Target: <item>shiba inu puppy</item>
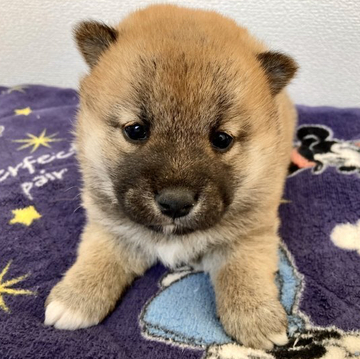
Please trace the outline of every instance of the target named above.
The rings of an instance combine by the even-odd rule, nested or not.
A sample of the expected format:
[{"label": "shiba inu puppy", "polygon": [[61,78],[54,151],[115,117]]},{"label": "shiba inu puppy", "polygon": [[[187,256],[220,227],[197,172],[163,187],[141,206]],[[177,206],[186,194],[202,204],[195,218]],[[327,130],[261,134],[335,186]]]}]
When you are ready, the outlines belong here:
[{"label": "shiba inu puppy", "polygon": [[82,235],[77,260],[51,292],[46,303],[45,324],[61,329],[76,329],[96,325],[110,312],[131,282],[159,260],[169,267],[190,264],[209,272],[215,290],[218,315],[227,333],[246,346],[268,349],[287,342],[285,312],[280,303],[274,277],[277,270],[278,228],[279,222],[277,212],[290,159],[296,113],[284,90],[298,67],[288,56],[270,51],[233,21],[214,12],[188,9],[170,5],[155,5],[133,13],[114,28],[95,22],[83,22],[76,29],[77,44],[91,71],[81,82],[80,91],[81,102],[76,129],[78,155],[83,177],[82,199],[87,215],[87,223]]}]

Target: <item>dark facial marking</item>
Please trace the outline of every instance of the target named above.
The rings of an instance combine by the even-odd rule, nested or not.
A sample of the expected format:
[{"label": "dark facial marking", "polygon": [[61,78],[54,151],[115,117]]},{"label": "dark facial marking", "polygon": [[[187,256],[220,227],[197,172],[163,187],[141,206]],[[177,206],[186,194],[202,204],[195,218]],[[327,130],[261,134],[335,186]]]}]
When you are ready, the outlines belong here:
[{"label": "dark facial marking", "polygon": [[[161,209],[155,211],[157,194],[168,188],[182,188],[199,195],[200,212],[191,217],[191,212],[189,211],[190,219],[186,219],[183,225],[176,226],[175,233],[182,234],[201,229],[207,228],[217,222],[222,216],[232,201],[233,187],[231,168],[219,161],[215,162],[202,151],[195,148],[191,151],[190,159],[194,158],[189,165],[188,161],[189,156],[181,156],[176,152],[176,148],[170,147],[168,141],[162,148],[160,140],[159,144],[145,145],[134,152],[124,156],[115,169],[109,169],[121,210],[131,219],[156,231],[161,231],[162,224],[171,224],[171,218],[161,213]],[[174,157],[183,164],[183,169],[175,170],[172,161]],[[196,214],[196,205],[194,201],[194,209]]]}]

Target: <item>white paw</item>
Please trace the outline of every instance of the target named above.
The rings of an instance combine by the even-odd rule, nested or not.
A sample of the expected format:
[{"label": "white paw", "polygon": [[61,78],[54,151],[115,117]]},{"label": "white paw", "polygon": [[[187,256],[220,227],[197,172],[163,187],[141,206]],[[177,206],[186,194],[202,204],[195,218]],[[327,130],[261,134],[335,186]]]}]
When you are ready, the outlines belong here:
[{"label": "white paw", "polygon": [[44,324],[48,326],[53,326],[58,329],[70,330],[74,330],[82,328],[86,328],[98,324],[97,322],[93,322],[85,317],[80,313],[67,308],[61,303],[57,301],[53,301],[48,304],[45,313],[45,319]]},{"label": "white paw", "polygon": [[283,346],[287,344],[288,342],[288,338],[286,332],[282,332],[284,333],[279,333],[271,335],[268,338],[271,342],[278,346]]},{"label": "white paw", "polygon": [[274,345],[279,346],[283,346],[287,344],[288,342],[288,338],[286,332],[282,332],[284,333],[268,334],[267,337],[263,337],[263,340],[261,346],[262,349],[270,351],[271,350],[274,348]]},{"label": "white paw", "polygon": [[256,308],[251,311],[240,311],[235,307],[227,306],[232,310],[224,311],[224,316],[220,318],[226,332],[238,342],[243,344],[246,347],[271,351],[275,345],[281,346],[287,344],[288,340],[286,333],[287,324],[286,313],[278,300],[273,300],[263,304],[261,307]]}]

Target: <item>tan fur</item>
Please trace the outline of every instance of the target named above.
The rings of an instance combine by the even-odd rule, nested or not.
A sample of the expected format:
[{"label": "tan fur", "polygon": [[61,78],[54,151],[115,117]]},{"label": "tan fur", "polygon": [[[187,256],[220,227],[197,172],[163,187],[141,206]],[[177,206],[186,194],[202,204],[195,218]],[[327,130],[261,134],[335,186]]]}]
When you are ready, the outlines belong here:
[{"label": "tan fur", "polygon": [[99,225],[93,222],[87,225],[84,230],[81,243],[78,250],[78,257],[76,261],[66,274],[63,280],[55,286],[47,299],[47,304],[53,301],[57,301],[66,304],[69,310],[75,312],[79,311],[84,316],[85,320],[95,324],[105,317],[115,306],[118,299],[125,289],[133,280],[137,276],[142,275],[149,265],[148,259],[127,251],[126,247],[119,241],[113,237]]},{"label": "tan fur", "polygon": [[[295,71],[295,67],[289,69],[291,74],[272,87],[269,69],[262,66],[256,56],[267,51],[266,47],[233,21],[213,12],[193,10],[167,5],[157,5],[133,13],[117,26],[118,39],[108,46],[115,29],[106,41],[107,49],[98,57],[90,56],[91,73],[81,81],[81,104],[76,131],[78,154],[84,181],[83,202],[88,218],[76,262],[50,294],[47,303],[57,302],[86,319],[77,328],[97,324],[113,309],[117,300],[133,279],[158,259],[172,267],[185,263],[200,265],[210,273],[215,288],[218,314],[228,334],[249,347],[271,349],[274,344],[286,344],[278,338],[286,332],[286,315],[279,302],[274,276],[277,269],[278,223],[278,210],[288,166],[296,115],[292,104],[284,91],[278,93]],[[131,219],[121,210],[114,180],[120,159],[126,159],[140,151],[139,145],[127,141],[121,131],[110,128],[138,122],[140,111],[134,86],[139,81],[147,104],[151,104],[152,115],[157,121],[151,134],[156,141],[143,146],[151,160],[155,148],[165,148],[167,172],[158,176],[175,183],[196,178],[196,170],[201,164],[196,156],[197,151],[207,160],[226,169],[226,165],[232,165],[232,202],[226,209],[224,203],[214,199],[220,196],[217,184],[206,184],[198,203],[190,215],[172,220],[159,214],[146,178],[142,179],[144,191],[140,197],[137,189],[127,189],[124,206],[143,201],[144,225],[160,221],[164,232],[155,232]],[[209,144],[209,132],[217,116],[223,95],[228,95],[231,103],[221,114],[220,129],[237,139],[232,147],[225,153],[215,153]],[[208,229],[204,224],[189,234],[175,235],[174,227],[191,227],[212,211],[219,214]],[[79,42],[93,30],[91,26],[86,32],[79,30],[77,36]],[[86,58],[92,49],[80,47]],[[56,325],[56,319],[49,322]]]}]

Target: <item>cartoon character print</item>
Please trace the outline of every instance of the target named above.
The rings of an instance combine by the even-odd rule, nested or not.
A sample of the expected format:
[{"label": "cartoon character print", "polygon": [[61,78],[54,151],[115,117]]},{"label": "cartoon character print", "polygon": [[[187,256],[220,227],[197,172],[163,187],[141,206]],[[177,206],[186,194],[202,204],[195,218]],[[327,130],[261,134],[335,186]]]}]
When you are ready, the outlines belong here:
[{"label": "cartoon character print", "polygon": [[279,359],[296,358],[300,359],[331,358],[338,359],[357,358],[360,353],[360,337],[353,333],[345,333],[335,328],[321,328],[312,326],[306,316],[299,311],[298,306],[302,288],[302,278],[295,268],[286,249],[282,247],[279,252],[279,270],[276,281],[280,291],[280,299],[288,315],[288,329],[289,343],[283,347],[276,347],[270,352],[247,348],[233,341],[224,331],[216,314],[215,295],[208,275],[202,272],[195,271],[190,268],[183,268],[165,275],[160,282],[160,292],[148,301],[140,316],[140,323],[143,335],[148,339],[162,341],[184,347],[205,350],[202,359]]},{"label": "cartoon character print", "polygon": [[305,125],[299,127],[297,131],[297,138],[298,142],[292,152],[291,158],[292,162],[289,169],[289,175],[292,176],[305,169],[312,168],[313,174],[320,174],[328,167],[336,167],[339,172],[345,174],[360,173],[360,141],[346,141],[333,138],[333,134],[331,129],[325,126],[317,125]]}]

